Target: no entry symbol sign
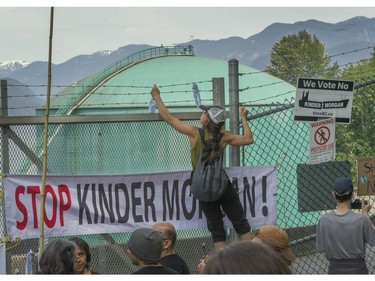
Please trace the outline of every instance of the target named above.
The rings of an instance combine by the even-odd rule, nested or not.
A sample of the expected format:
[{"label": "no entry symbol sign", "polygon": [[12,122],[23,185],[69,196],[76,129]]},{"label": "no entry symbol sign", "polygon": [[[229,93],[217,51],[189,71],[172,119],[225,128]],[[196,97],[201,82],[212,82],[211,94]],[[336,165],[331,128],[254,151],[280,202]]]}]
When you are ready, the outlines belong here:
[{"label": "no entry symbol sign", "polygon": [[323,120],[319,121],[310,123],[310,132],[309,143],[310,159],[309,164],[315,164],[330,161],[335,159],[335,119],[333,118]]},{"label": "no entry symbol sign", "polygon": [[329,141],[330,137],[330,130],[327,126],[323,126],[319,128],[318,128],[315,133],[314,135],[314,139],[316,143],[316,144],[320,145],[324,145],[325,144]]}]

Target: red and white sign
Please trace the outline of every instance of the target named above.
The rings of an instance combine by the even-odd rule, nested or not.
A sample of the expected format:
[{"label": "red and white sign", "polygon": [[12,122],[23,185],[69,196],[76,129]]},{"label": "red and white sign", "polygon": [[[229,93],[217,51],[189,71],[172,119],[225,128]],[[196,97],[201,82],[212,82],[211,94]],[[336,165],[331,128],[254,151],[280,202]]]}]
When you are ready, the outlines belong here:
[{"label": "red and white sign", "polygon": [[[47,176],[45,188],[44,237],[88,234],[130,232],[141,227],[149,227],[157,221],[171,221],[177,229],[192,229],[207,228],[206,220],[198,202],[190,193],[190,181],[191,171],[181,171],[179,172],[152,174],[109,176]],[[262,167],[231,167],[225,169],[235,188],[238,192],[248,220],[252,227],[275,224],[277,216],[276,199],[276,169],[272,165]],[[7,175],[4,180],[7,233],[9,237],[19,237],[26,239],[39,237],[41,176],[31,176]],[[226,217],[225,222],[226,227],[233,227]]]},{"label": "red and white sign", "polygon": [[309,144],[310,159],[309,164],[315,164],[329,161],[335,159],[335,118],[330,118],[324,120],[310,123],[310,146]]}]

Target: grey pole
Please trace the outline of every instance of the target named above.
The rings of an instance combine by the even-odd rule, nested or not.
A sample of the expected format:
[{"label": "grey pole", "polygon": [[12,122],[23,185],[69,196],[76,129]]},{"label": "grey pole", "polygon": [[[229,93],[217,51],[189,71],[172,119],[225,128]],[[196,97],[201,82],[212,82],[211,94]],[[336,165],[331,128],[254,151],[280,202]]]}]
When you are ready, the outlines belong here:
[{"label": "grey pole", "polygon": [[[4,174],[9,173],[9,140],[6,132],[9,127],[10,129],[9,124],[5,126],[1,126],[1,135],[2,133],[1,142],[1,161],[0,172]],[[0,84],[0,101],[1,105],[0,110],[1,110],[0,117],[8,117],[8,93],[7,80],[1,80]],[[3,198],[4,194],[4,190],[0,190],[0,214],[4,214],[5,207]],[[0,227],[0,233],[1,237],[6,237],[8,236],[6,227]],[[6,259],[5,264],[10,266],[11,262],[11,255],[6,255]],[[9,266],[6,266],[6,274],[9,274],[10,272]],[[5,214],[1,218],[5,222]]]},{"label": "grey pole", "polygon": [[1,80],[1,90],[0,88],[1,94],[1,116],[4,117],[8,116],[8,102],[7,85],[7,80]]},{"label": "grey pole", "polygon": [[[238,60],[234,59],[230,59],[228,63],[229,71],[229,114],[230,132],[233,134],[239,134],[239,85],[238,64],[239,66]],[[239,153],[240,155],[240,150],[238,146],[229,146],[229,154],[230,152],[229,165],[230,167],[235,166],[240,166],[240,160]],[[233,228],[229,228],[228,239],[230,243],[236,241],[240,239],[239,235],[235,232]]]},{"label": "grey pole", "polygon": [[[212,78],[213,98],[213,105],[219,106],[226,110],[225,100],[224,79],[225,78]],[[226,160],[227,158],[225,153],[224,152],[223,165],[225,168],[226,166]],[[228,117],[227,113],[226,112],[226,117]]]},{"label": "grey pole", "polygon": [[[1,170],[3,174],[9,173],[9,141],[6,132],[9,127],[10,126],[3,126],[1,127],[2,139],[1,143],[2,159],[2,165]],[[1,117],[7,117],[8,115],[8,95],[7,80],[1,80],[1,87],[0,91],[1,99]]]},{"label": "grey pole", "polygon": [[213,97],[213,105],[219,106],[223,108],[225,111],[225,99],[224,82],[224,78],[212,78]]},{"label": "grey pole", "polygon": [[[229,104],[230,126],[230,130],[232,134],[239,134],[239,69],[239,65],[238,60],[234,59],[230,59],[228,63],[229,71]],[[240,150],[238,146],[230,146],[230,159],[229,166],[240,166]]]}]

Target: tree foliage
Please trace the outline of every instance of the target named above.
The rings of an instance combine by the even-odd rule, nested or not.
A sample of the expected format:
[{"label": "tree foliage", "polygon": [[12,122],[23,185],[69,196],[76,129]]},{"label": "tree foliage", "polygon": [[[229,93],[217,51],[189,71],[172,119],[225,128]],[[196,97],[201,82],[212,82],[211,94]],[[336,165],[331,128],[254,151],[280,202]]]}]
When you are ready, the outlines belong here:
[{"label": "tree foliage", "polygon": [[350,80],[354,81],[356,88],[353,94],[353,103],[350,124],[336,124],[336,161],[349,161],[351,165],[353,179],[356,179],[356,162],[359,157],[375,157],[375,136],[374,138],[375,127],[375,48],[369,59],[363,60],[340,71],[337,62],[332,64],[330,58],[325,52],[324,44],[320,43],[316,36],[302,30],[296,35],[287,35],[283,36],[280,42],[274,44],[271,53],[271,64],[266,67],[267,72],[293,85],[297,85],[297,79],[300,77],[322,79],[329,79]]},{"label": "tree foliage", "polygon": [[311,35],[307,31],[303,30],[296,35],[284,35],[280,41],[280,42],[274,44],[270,54],[271,58],[271,64],[266,67],[266,71],[272,75],[277,77],[295,86],[299,77],[327,79],[336,79],[339,74],[339,67],[336,61],[332,66],[331,63],[331,59],[325,52],[325,48],[315,35]]},{"label": "tree foliage", "polygon": [[364,82],[375,81],[375,52],[373,52],[371,58],[368,60],[363,60],[355,66],[351,65],[343,71],[341,78],[343,80],[353,80],[356,85],[363,85],[355,90],[353,94],[353,104],[351,118],[351,123],[346,125],[340,124],[336,125],[336,160],[348,160],[352,163],[353,174],[355,174],[356,164],[356,159],[359,157],[375,157],[375,140],[374,136],[375,128],[375,84],[368,83],[368,85]]}]

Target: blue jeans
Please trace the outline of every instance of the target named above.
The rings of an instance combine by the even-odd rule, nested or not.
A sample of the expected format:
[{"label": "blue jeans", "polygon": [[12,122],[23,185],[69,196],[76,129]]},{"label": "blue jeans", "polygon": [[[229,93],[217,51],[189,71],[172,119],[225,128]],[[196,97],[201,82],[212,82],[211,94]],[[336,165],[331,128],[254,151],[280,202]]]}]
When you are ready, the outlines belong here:
[{"label": "blue jeans", "polygon": [[200,201],[200,205],[205,216],[206,217],[208,230],[210,231],[212,238],[214,242],[219,242],[226,241],[226,231],[224,227],[222,209],[228,217],[232,224],[236,232],[241,235],[250,232],[250,226],[248,220],[246,219],[244,210],[239,198],[238,194],[235,190],[230,181],[228,179],[228,185],[225,192],[223,196],[216,201],[210,202],[206,202]]}]

